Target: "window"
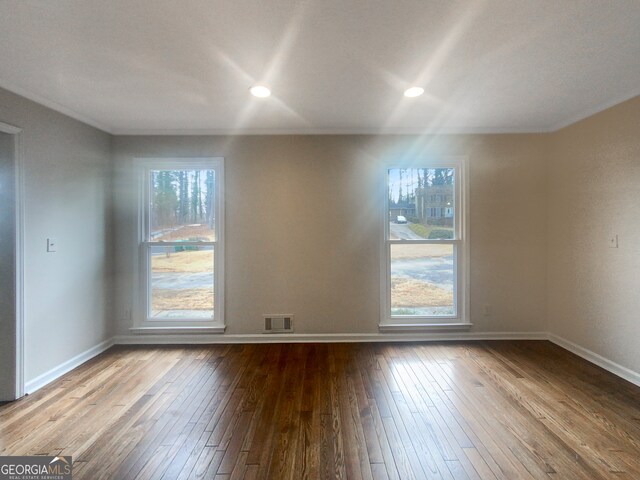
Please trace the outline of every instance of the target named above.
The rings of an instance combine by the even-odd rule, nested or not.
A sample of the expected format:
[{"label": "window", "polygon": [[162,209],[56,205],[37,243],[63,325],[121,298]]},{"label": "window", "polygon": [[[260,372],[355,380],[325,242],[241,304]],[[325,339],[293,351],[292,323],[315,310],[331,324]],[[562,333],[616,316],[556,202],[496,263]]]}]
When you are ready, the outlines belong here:
[{"label": "window", "polygon": [[223,159],[188,159],[147,161],[143,171],[141,213],[141,247],[142,259],[141,272],[143,327],[223,327],[223,263],[224,259],[223,242]]},{"label": "window", "polygon": [[464,161],[455,159],[451,161],[386,169],[386,210],[384,220],[384,234],[381,328],[389,330],[403,328],[468,326],[466,294],[466,272],[465,265],[466,253],[464,197]]}]

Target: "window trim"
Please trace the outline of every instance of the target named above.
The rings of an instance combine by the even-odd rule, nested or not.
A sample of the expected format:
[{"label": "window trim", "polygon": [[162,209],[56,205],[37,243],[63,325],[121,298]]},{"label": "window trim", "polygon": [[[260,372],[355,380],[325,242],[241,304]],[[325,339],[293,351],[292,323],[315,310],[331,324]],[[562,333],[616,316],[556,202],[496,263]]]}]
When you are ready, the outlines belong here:
[{"label": "window trim", "polygon": [[[380,235],[380,311],[379,330],[383,332],[404,331],[424,331],[462,329],[469,329],[472,325],[469,314],[469,260],[468,221],[469,217],[468,186],[468,156],[444,156],[437,159],[429,158],[407,162],[394,162],[384,163],[381,170],[380,191],[382,198],[382,209]],[[456,237],[452,240],[389,240],[388,170],[398,168],[456,168],[454,215]],[[456,316],[425,316],[391,315],[390,249],[392,244],[454,244],[454,263],[457,267],[454,272],[454,301],[456,305]]]},{"label": "window trim", "polygon": [[[225,321],[224,289],[225,283],[224,271],[225,255],[225,192],[224,157],[171,157],[169,158],[136,158],[138,170],[138,224],[137,229],[138,277],[135,284],[134,321],[130,330],[135,333],[162,333],[169,334],[199,332],[206,333],[224,333],[226,328]],[[153,170],[197,170],[215,170],[215,192],[216,240],[211,242],[181,242],[180,245],[214,245],[214,310],[213,319],[154,319],[148,317],[151,285],[148,276],[150,247],[156,243],[148,241],[147,234],[149,230],[150,213],[149,209],[150,193],[149,173]],[[175,242],[163,242],[163,245],[169,246]]]}]

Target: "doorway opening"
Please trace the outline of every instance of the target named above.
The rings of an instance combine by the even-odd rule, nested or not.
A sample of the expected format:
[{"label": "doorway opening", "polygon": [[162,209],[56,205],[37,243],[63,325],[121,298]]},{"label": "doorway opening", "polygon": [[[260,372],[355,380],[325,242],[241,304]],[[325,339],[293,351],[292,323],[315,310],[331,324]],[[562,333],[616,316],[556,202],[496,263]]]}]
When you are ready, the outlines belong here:
[{"label": "doorway opening", "polygon": [[22,232],[21,171],[19,159],[19,128],[0,122],[0,287],[0,349],[0,401],[11,401],[21,397],[24,393],[23,362],[23,334],[24,330],[22,312]]}]

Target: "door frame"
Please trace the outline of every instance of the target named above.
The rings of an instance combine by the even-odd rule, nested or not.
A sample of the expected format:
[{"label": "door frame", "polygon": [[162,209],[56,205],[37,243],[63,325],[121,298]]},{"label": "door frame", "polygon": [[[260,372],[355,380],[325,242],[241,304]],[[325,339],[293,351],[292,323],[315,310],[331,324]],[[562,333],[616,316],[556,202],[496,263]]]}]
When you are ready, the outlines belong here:
[{"label": "door frame", "polygon": [[24,177],[23,160],[24,156],[23,145],[23,129],[14,125],[0,121],[0,132],[11,135],[13,140],[14,185],[15,201],[15,237],[14,241],[15,255],[14,275],[15,289],[15,319],[16,323],[15,334],[16,373],[15,396],[16,400],[24,395],[25,376],[24,353],[25,338],[24,317]]}]

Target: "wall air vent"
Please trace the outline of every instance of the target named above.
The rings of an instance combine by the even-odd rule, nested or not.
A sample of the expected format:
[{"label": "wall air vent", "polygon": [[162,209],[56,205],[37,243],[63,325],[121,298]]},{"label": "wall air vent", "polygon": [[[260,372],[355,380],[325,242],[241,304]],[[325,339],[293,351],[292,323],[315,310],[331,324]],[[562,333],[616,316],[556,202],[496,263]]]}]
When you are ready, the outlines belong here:
[{"label": "wall air vent", "polygon": [[264,315],[264,333],[293,333],[293,315],[283,314],[272,314],[270,315]]}]

